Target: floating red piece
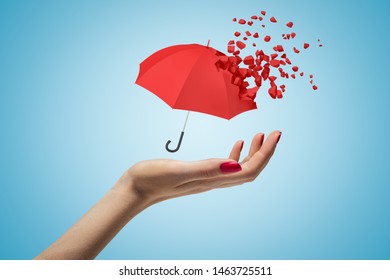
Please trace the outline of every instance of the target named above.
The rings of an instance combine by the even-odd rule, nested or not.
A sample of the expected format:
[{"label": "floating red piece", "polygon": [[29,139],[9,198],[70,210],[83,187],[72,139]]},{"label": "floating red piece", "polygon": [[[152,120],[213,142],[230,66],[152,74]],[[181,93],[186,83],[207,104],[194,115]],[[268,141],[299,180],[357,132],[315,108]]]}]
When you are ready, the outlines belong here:
[{"label": "floating red piece", "polygon": [[233,22],[236,22],[238,20],[235,18],[233,18]]},{"label": "floating red piece", "polygon": [[304,43],[304,49],[307,49],[310,45],[308,43]]},{"label": "floating red piece", "polygon": [[254,25],[253,24],[253,21],[249,21],[247,24],[250,26]]},{"label": "floating red piece", "polygon": [[294,47],[293,49],[295,53],[300,53],[300,51]]},{"label": "floating red piece", "polygon": [[298,71],[298,67],[297,66],[293,66],[292,69],[295,73],[296,72]]},{"label": "floating red piece", "polygon": [[280,61],[278,60],[271,60],[270,63],[270,65],[276,68],[278,68],[280,65]]},{"label": "floating red piece", "polygon": [[277,85],[273,86],[270,88],[269,88],[268,92],[270,96],[274,99],[276,98],[277,90],[277,86],[275,86]]},{"label": "floating red piece", "polygon": [[320,44],[319,47],[322,47],[324,45]]},{"label": "floating red piece", "polygon": [[246,44],[240,41],[237,41],[236,44],[238,48],[243,49],[246,47]]},{"label": "floating red piece", "polygon": [[250,17],[252,18],[250,19],[254,19],[254,20],[258,19],[258,16],[254,15]]},{"label": "floating red piece", "polygon": [[243,37],[243,40],[247,41],[245,40],[249,39],[247,37]]},{"label": "floating red piece", "polygon": [[247,36],[251,36],[251,32],[249,31],[247,31],[245,32]]},{"label": "floating red piece", "polygon": [[292,75],[291,73],[291,78],[295,79],[296,77],[294,73]]},{"label": "floating red piece", "polygon": [[276,17],[271,17],[270,20],[270,22],[276,23],[278,21],[274,18]]},{"label": "floating red piece", "polygon": [[276,58],[277,56],[278,58],[278,54],[274,53],[275,54],[271,54],[271,60]]},{"label": "floating red piece", "polygon": [[296,33],[294,32],[291,33],[291,38],[295,38],[296,37]]},{"label": "floating red piece", "polygon": [[262,21],[263,19],[264,18],[259,16],[259,21]]},{"label": "floating red piece", "polygon": [[313,85],[313,90],[317,90],[319,88],[315,85]]},{"label": "floating red piece", "polygon": [[263,23],[262,27],[265,28],[265,25]]},{"label": "floating red piece", "polygon": [[275,45],[273,49],[276,51],[281,52],[285,51],[284,50],[284,49],[282,45],[276,45],[276,47]]},{"label": "floating red piece", "polygon": [[304,76],[304,72],[301,72],[300,75],[301,77]]},{"label": "floating red piece", "polygon": [[262,10],[261,13],[264,17],[266,15],[266,11]]},{"label": "floating red piece", "polygon": [[259,34],[257,32],[253,34],[254,39],[255,38],[258,38],[259,36]]},{"label": "floating red piece", "polygon": [[309,77],[312,79],[313,77],[313,75],[311,73]]},{"label": "floating red piece", "polygon": [[256,47],[256,43],[253,43],[252,46],[255,47]]},{"label": "floating red piece", "polygon": [[230,45],[227,47],[228,54],[229,53],[234,53],[235,49],[235,47]]},{"label": "floating red piece", "polygon": [[293,22],[289,21],[291,22],[289,22],[285,25],[287,25],[287,27],[292,28],[293,26]]},{"label": "floating red piece", "polygon": [[245,24],[246,22],[246,20],[242,19],[241,19],[237,22],[240,24]]},{"label": "floating red piece", "polygon": [[254,57],[251,55],[247,56],[244,58],[244,64],[247,65],[253,65],[254,63]]},{"label": "floating red piece", "polygon": [[269,42],[271,39],[271,37],[267,35],[267,36],[264,37],[264,41],[267,42]]},{"label": "floating red piece", "polygon": [[291,63],[290,59],[286,57],[285,59],[286,63],[291,64]]},{"label": "floating red piece", "polygon": [[229,40],[228,45],[234,45],[234,40]]},{"label": "floating red piece", "polygon": [[237,37],[238,37],[242,34],[241,33],[237,31],[233,34]]}]

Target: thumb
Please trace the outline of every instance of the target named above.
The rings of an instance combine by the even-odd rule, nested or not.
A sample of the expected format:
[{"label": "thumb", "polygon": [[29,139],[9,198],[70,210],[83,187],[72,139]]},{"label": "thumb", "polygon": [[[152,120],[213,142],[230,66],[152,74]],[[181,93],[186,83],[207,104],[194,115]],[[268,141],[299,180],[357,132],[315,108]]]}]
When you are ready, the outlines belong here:
[{"label": "thumb", "polygon": [[188,180],[195,180],[212,178],[223,175],[238,172],[242,170],[241,165],[237,162],[233,160],[229,159],[210,159],[206,160],[192,162],[187,162],[186,167],[185,173]]}]

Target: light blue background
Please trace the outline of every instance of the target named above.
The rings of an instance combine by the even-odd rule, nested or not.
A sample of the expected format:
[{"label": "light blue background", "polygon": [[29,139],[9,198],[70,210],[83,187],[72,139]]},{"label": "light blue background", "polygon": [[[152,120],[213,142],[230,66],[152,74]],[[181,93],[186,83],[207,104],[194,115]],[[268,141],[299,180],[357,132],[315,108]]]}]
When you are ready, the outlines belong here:
[{"label": "light blue background", "polygon": [[[233,143],[240,138],[246,140],[245,153],[254,134],[260,131],[267,133],[278,128],[284,133],[272,161],[256,181],[236,188],[224,189],[164,202],[147,209],[126,226],[100,255],[99,259],[390,259],[389,147],[389,27],[387,1],[186,1],[130,1],[0,1],[0,187],[0,259],[31,259],[58,238],[102,196],[128,167],[140,160],[170,157],[182,160],[195,160],[212,157],[226,157]],[[152,94],[134,84],[140,62],[156,50],[173,44],[194,43],[205,44],[209,38],[213,47],[225,51],[226,42],[238,27],[231,22],[232,17],[249,17],[263,9],[277,17],[281,22],[294,21],[298,42],[323,40],[323,49],[313,47],[297,59],[306,73],[313,72],[319,90],[313,93],[306,80],[287,84],[287,92],[282,100],[272,100],[263,89],[257,99],[259,110],[248,112],[228,121],[201,114],[191,114],[181,151],[176,154],[167,154],[163,147],[167,139],[177,140],[186,112],[171,109]]]}]

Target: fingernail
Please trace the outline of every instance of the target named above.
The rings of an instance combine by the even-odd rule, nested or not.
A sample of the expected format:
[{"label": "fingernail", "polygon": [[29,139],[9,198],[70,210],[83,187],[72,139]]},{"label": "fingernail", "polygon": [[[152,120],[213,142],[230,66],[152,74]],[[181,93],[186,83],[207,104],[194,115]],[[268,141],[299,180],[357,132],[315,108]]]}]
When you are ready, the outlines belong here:
[{"label": "fingernail", "polygon": [[281,137],[282,133],[281,131],[277,139],[277,143],[278,143]]},{"label": "fingernail", "polygon": [[244,141],[242,141],[240,149],[240,153],[242,151],[244,143]]},{"label": "fingernail", "polygon": [[239,163],[232,161],[234,162],[227,162],[223,163],[220,165],[220,169],[222,173],[229,173],[238,172],[242,170],[241,165]]}]

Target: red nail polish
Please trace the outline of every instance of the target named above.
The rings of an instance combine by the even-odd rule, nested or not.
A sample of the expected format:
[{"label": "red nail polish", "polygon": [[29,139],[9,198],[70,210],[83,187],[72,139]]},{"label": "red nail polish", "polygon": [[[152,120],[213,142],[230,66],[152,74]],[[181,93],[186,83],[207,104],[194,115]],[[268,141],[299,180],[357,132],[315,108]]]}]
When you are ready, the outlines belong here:
[{"label": "red nail polish", "polygon": [[244,141],[242,141],[240,149],[240,153],[242,151],[244,143]]},{"label": "red nail polish", "polygon": [[277,143],[278,143],[281,137],[282,133],[281,131],[277,139]]},{"label": "red nail polish", "polygon": [[229,173],[238,172],[242,170],[241,165],[239,163],[235,162],[225,162],[220,165],[220,169],[222,173]]}]

